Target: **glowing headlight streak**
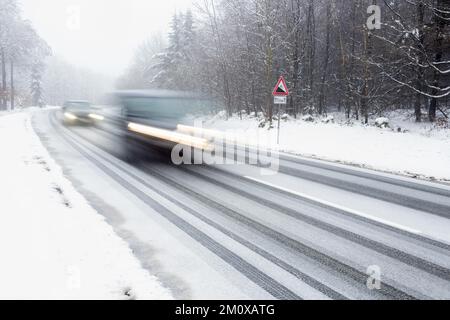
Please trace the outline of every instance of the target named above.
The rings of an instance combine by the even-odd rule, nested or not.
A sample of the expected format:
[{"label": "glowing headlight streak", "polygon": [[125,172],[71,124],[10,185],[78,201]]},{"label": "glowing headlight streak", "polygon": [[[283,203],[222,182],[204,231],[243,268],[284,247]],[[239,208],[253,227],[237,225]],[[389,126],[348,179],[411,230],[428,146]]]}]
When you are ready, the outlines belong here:
[{"label": "glowing headlight streak", "polygon": [[89,114],[88,116],[92,119],[100,121],[103,121],[104,120],[104,116],[99,115],[95,114]]},{"label": "glowing headlight streak", "polygon": [[210,138],[211,137],[217,137],[223,134],[219,131],[208,129],[201,128],[189,126],[178,124],[176,129],[180,132],[191,134],[195,134],[201,136]]},{"label": "glowing headlight streak", "polygon": [[65,112],[64,115],[67,119],[71,120],[75,120],[78,119],[76,116],[68,112]]},{"label": "glowing headlight streak", "polygon": [[221,141],[232,144],[237,143],[244,144],[248,145],[248,142],[235,135],[236,134],[227,135],[227,132],[220,131],[189,126],[178,124],[177,127],[177,131],[206,138],[210,140],[213,139],[218,139]]},{"label": "glowing headlight streak", "polygon": [[128,129],[131,131],[165,140],[184,145],[193,147],[198,149],[207,150],[212,150],[212,146],[208,142],[206,139],[196,137],[166,130],[130,122],[128,125]]}]

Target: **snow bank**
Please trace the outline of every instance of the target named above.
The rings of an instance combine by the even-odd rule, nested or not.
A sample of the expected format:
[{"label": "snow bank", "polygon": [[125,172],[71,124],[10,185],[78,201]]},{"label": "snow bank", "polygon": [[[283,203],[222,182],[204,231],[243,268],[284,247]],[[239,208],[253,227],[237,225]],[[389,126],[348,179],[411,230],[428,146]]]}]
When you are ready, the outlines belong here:
[{"label": "snow bank", "polygon": [[[331,116],[327,121],[315,120],[308,116],[303,119],[291,119],[281,124],[280,141],[279,150],[326,160],[343,162],[389,172],[401,173],[412,176],[450,181],[450,129],[443,129],[435,128],[428,124],[416,124],[411,121],[401,121],[397,118],[389,116],[390,128],[379,128],[375,126],[366,126],[357,122],[344,125],[344,120],[338,121],[338,114],[331,120]],[[222,119],[205,119],[205,127],[221,130],[236,130],[238,136],[243,137],[251,142],[276,147],[277,128],[268,130],[268,126],[258,129],[258,120],[247,116],[242,120],[234,116],[227,121]]]},{"label": "snow bank", "polygon": [[389,119],[385,117],[380,117],[375,120],[375,125],[380,128],[388,128],[390,123]]},{"label": "snow bank", "polygon": [[0,116],[0,178],[0,299],[170,299],[171,295],[167,289],[163,288],[156,278],[143,269],[125,242],[117,236],[101,215],[92,209],[84,199],[63,176],[61,170],[50,157],[34,132],[30,124],[30,114],[26,112]]}]

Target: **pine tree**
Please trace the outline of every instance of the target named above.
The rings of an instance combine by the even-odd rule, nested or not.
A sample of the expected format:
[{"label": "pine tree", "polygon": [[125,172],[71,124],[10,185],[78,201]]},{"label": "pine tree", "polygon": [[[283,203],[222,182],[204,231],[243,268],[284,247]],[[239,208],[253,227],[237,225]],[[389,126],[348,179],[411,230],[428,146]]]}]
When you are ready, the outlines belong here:
[{"label": "pine tree", "polygon": [[192,13],[189,11],[185,14],[175,14],[172,19],[171,28],[169,35],[169,44],[166,50],[160,56],[161,62],[155,66],[160,71],[152,82],[157,84],[161,87],[169,89],[184,90],[191,90],[195,84],[191,81],[194,70],[193,66],[194,62],[193,58],[194,52],[194,41],[195,35],[194,30]]},{"label": "pine tree", "polygon": [[32,98],[32,104],[35,106],[43,107],[44,104],[43,99],[42,78],[44,68],[43,64],[39,62],[35,62],[32,67],[31,78],[31,86],[30,86]]}]

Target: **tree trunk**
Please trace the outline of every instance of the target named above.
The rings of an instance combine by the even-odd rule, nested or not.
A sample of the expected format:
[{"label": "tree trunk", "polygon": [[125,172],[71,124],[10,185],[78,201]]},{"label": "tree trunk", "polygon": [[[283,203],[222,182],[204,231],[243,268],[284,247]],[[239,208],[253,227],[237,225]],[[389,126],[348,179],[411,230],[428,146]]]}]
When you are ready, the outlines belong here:
[{"label": "tree trunk", "polygon": [[[418,45],[419,57],[416,69],[417,77],[416,84],[417,90],[422,91],[424,74],[421,65],[423,62],[423,58],[421,53],[424,42],[424,6],[423,1],[420,0],[417,5],[417,24],[419,35],[419,43]],[[415,108],[415,112],[416,122],[421,122],[421,105],[422,95],[419,93],[416,94]]]},{"label": "tree trunk", "polygon": [[[370,99],[369,95],[371,85],[373,88],[373,81],[371,81],[373,76],[370,67],[369,61],[373,54],[373,37],[372,32],[376,32],[373,30],[369,30],[365,27],[365,53],[364,80],[363,99],[362,97],[361,107],[364,118],[364,123],[368,125],[369,119],[369,107]],[[377,0],[372,0],[372,5],[377,5]]]},{"label": "tree trunk", "polygon": [[[443,37],[444,33],[445,21],[439,14],[435,13],[435,17],[434,21],[435,27],[435,57],[434,62],[438,63],[442,61],[443,53]],[[431,98],[429,108],[428,117],[430,122],[434,122],[436,119],[436,111],[438,107],[438,98]],[[433,84],[432,95],[438,95],[438,88],[440,84],[440,73],[435,70],[433,77]],[[443,0],[437,0],[437,8],[443,10],[444,10]]]},{"label": "tree trunk", "polygon": [[307,73],[308,78],[307,99],[309,109],[309,113],[312,113],[315,104],[314,93],[314,87],[315,53],[315,47],[316,43],[315,32],[316,34],[315,25],[315,5],[313,0],[309,0],[308,4],[307,25],[307,40],[308,44],[307,49]]},{"label": "tree trunk", "polygon": [[331,26],[331,0],[327,1],[327,25],[325,51],[325,59],[323,68],[323,72],[321,82],[319,97],[319,114],[322,114],[327,112],[326,107],[324,107],[324,92],[326,79],[328,71],[329,57],[330,38]]},{"label": "tree trunk", "polygon": [[351,116],[352,103],[355,110],[356,119],[359,120],[359,116],[356,103],[356,99],[354,95],[353,83],[355,82],[354,77],[355,58],[356,44],[356,29],[360,26],[357,26],[356,17],[357,19],[356,12],[357,3],[352,7],[351,18],[352,23],[351,28],[351,39],[350,50],[349,65],[346,71],[345,78],[346,76],[346,93],[347,97],[346,98],[347,102],[346,109],[346,116],[349,120]]},{"label": "tree trunk", "polygon": [[15,102],[14,97],[15,93],[14,84],[14,63],[12,59],[11,58],[10,65],[10,88],[11,92],[10,93],[10,106],[11,110],[14,110],[15,106]]},{"label": "tree trunk", "polygon": [[1,104],[1,108],[2,110],[6,110],[7,106],[7,101],[6,92],[7,88],[6,83],[6,68],[5,53],[3,47],[1,50],[1,65],[2,71],[1,69],[2,77],[2,89]]},{"label": "tree trunk", "polygon": [[265,67],[266,93],[265,97],[266,99],[265,103],[266,105],[267,117],[271,126],[272,124],[274,112],[273,107],[273,100],[272,96],[271,91],[273,84],[274,76],[273,78],[274,58],[272,36],[271,31],[268,29],[271,25],[270,17],[271,11],[271,4],[270,0],[266,0],[264,4],[264,13],[265,19],[264,24],[265,57]]},{"label": "tree trunk", "polygon": [[296,30],[293,34],[293,50],[291,58],[292,60],[292,71],[291,80],[292,86],[291,95],[289,101],[291,111],[295,118],[297,117],[298,109],[298,104],[297,100],[298,92],[298,81],[300,66],[299,56],[300,50],[300,16],[301,12],[300,3],[298,0],[297,1],[291,0],[291,6],[293,22],[293,28]]},{"label": "tree trunk", "polygon": [[363,77],[364,81],[361,93],[361,98],[360,102],[362,115],[364,118],[364,123],[368,125],[368,121],[369,87],[369,80],[370,76],[369,63],[369,58],[371,54],[371,32],[365,26],[364,31],[364,73]]}]

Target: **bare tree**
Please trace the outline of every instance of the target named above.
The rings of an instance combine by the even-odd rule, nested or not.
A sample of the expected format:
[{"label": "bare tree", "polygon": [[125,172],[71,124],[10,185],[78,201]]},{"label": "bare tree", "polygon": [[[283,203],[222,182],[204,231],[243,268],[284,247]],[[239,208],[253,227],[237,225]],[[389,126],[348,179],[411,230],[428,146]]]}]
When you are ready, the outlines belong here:
[{"label": "bare tree", "polygon": [[[367,123],[371,115],[380,114],[387,110],[398,108],[411,109],[417,121],[422,121],[422,110],[428,109],[428,120],[434,121],[438,110],[444,115],[450,91],[449,2],[444,0],[393,1],[381,0],[350,0],[346,1],[318,0],[201,0],[198,4],[194,13],[189,16],[190,23],[183,22],[185,15],[180,15],[180,28],[174,21],[168,47],[156,56],[164,62],[158,64],[158,78],[164,87],[176,89],[191,89],[186,83],[202,83],[200,90],[221,100],[228,115],[243,110],[263,113],[268,121],[272,120],[274,112],[271,91],[279,74],[284,75],[291,90],[287,112],[296,115],[300,113],[326,113],[336,106],[338,111],[343,110],[348,118],[353,117]],[[372,30],[367,27],[368,9],[372,5],[379,6],[382,13],[381,29]],[[187,28],[191,30],[189,42],[195,45],[177,45],[178,37],[184,38]]]}]

